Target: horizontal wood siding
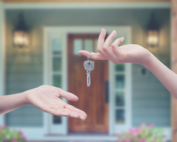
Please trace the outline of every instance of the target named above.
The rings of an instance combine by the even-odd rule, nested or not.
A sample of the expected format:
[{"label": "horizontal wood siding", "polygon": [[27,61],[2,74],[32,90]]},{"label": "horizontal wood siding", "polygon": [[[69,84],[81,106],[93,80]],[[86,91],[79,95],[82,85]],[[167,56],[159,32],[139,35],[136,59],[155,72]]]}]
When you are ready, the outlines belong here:
[{"label": "horizontal wood siding", "polygon": [[35,126],[33,127],[42,126],[43,124],[43,117],[42,112],[38,109],[31,105],[26,105],[28,106],[24,106],[7,114],[6,117],[5,122],[8,126],[15,127],[21,127],[19,126],[24,127],[24,126],[27,127],[31,127]]},{"label": "horizontal wood siding", "polygon": [[[170,94],[168,91],[161,83],[150,71],[146,70],[146,74],[144,75],[141,74],[141,71],[144,67],[140,65],[133,65],[133,70],[132,74],[133,80],[133,104],[132,102],[133,108],[133,126],[138,126],[144,123],[148,125],[151,124],[155,124],[155,126],[164,127],[170,127],[170,104],[171,106],[170,99]],[[162,59],[166,58],[165,64],[169,65],[169,58],[171,57],[166,56]]]}]

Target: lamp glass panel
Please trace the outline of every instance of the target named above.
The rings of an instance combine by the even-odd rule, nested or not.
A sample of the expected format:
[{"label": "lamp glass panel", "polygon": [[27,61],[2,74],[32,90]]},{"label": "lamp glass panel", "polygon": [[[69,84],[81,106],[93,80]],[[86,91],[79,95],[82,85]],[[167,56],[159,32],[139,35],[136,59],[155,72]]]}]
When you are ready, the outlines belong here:
[{"label": "lamp glass panel", "polygon": [[149,46],[157,46],[158,42],[158,31],[154,30],[149,30],[148,33],[148,37],[147,41]]},{"label": "lamp glass panel", "polygon": [[15,31],[14,34],[14,45],[16,46],[25,47],[23,46],[28,46],[29,44],[29,37],[27,32],[21,31]]}]

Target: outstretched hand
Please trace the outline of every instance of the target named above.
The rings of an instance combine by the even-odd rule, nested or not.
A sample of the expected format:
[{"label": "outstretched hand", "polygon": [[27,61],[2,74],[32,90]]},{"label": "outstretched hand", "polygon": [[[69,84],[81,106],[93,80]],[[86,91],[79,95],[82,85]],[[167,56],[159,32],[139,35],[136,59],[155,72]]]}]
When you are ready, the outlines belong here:
[{"label": "outstretched hand", "polygon": [[[97,50],[100,53],[91,53],[91,58],[97,60],[109,60],[113,62],[114,63],[124,63],[128,62],[131,63],[135,63],[145,65],[147,62],[149,58],[150,54],[150,52],[141,46],[134,44],[129,44],[121,46],[118,45],[125,40],[124,39],[123,37],[117,39],[112,43],[113,40],[116,34],[116,31],[114,31],[110,34],[106,40],[105,39],[106,32],[105,29],[102,29],[98,39]],[[79,54],[89,57],[89,52],[84,50],[80,50],[82,51],[79,51]]]},{"label": "outstretched hand", "polygon": [[28,104],[31,104],[48,113],[59,116],[73,117],[83,119],[81,120],[85,120],[87,116],[85,112],[76,108],[75,107],[68,104],[59,98],[60,97],[66,98],[67,100],[72,101],[77,101],[78,99],[78,97],[71,93],[65,91],[59,88],[51,86],[45,85],[39,87],[25,92],[26,94],[26,99]]}]

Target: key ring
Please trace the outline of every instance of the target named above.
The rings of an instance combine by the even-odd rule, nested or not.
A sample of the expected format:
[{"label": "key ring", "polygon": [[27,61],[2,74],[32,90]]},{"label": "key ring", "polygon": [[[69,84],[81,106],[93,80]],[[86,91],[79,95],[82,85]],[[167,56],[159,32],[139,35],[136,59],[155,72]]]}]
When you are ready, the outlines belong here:
[{"label": "key ring", "polygon": [[91,58],[91,52],[89,52],[90,54],[88,58],[89,62]]}]

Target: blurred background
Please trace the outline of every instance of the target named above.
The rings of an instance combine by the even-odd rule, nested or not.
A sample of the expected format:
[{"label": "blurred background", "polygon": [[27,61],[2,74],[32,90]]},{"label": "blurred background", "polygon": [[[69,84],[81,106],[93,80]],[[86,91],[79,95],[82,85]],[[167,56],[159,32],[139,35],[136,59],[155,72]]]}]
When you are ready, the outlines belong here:
[{"label": "blurred background", "polygon": [[5,18],[5,71],[4,96],[21,92],[46,84],[55,86],[76,94],[80,98],[77,103],[67,102],[83,110],[89,115],[85,122],[72,118],[53,116],[45,113],[31,105],[26,105],[3,116],[1,123],[11,128],[22,131],[29,141],[113,141],[117,141],[119,133],[138,127],[143,124],[148,125],[152,124],[157,128],[162,128],[167,135],[167,140],[171,140],[171,97],[168,91],[153,74],[141,65],[133,64],[113,64],[107,61],[95,61],[95,68],[91,74],[91,87],[86,87],[86,72],[83,67],[83,62],[88,58],[78,55],[78,51],[83,49],[88,51],[97,52],[96,48],[98,35],[102,28],[105,28],[108,35],[113,29],[117,31],[116,38],[124,36],[125,40],[122,44],[138,44],[146,48],[151,52],[163,63],[170,68],[170,49],[171,45],[170,38],[170,2],[108,2],[82,2],[68,1],[48,3],[40,1],[37,3],[31,3],[27,0],[26,2],[16,0],[14,4],[12,0],[3,3]]}]

